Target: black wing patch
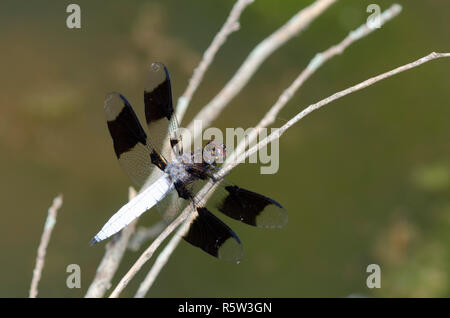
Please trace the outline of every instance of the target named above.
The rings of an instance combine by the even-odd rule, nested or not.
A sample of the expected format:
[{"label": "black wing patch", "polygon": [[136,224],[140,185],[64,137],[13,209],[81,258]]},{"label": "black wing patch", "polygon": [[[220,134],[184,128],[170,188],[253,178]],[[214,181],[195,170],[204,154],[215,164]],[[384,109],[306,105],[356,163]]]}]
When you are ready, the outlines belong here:
[{"label": "black wing patch", "polygon": [[151,127],[151,123],[164,118],[170,121],[174,112],[172,97],[171,84],[169,74],[167,68],[162,63],[156,62],[151,65],[148,75],[144,92],[145,114],[147,125]]},{"label": "black wing patch", "polygon": [[105,114],[109,131],[112,138],[115,152],[120,164],[127,174],[138,186],[142,186],[149,176],[152,169],[152,163],[164,170],[167,162],[153,148],[132,107],[125,97],[119,93],[114,92],[107,95],[104,106]]},{"label": "black wing patch", "polygon": [[[147,76],[144,94],[145,113],[146,121],[155,149],[166,158],[170,158],[170,151],[171,147],[177,155],[182,153],[180,142],[178,123],[174,111],[171,84],[169,73],[163,63],[155,62],[151,66]],[[167,144],[168,140],[167,136],[169,136],[170,146]]]},{"label": "black wing patch", "polygon": [[228,185],[224,188],[226,192],[222,190],[221,198],[218,199],[217,209],[221,212],[230,217],[250,225],[266,228],[279,228],[284,226],[288,220],[288,215],[285,209],[276,201],[263,195],[244,189],[234,185]]},{"label": "black wing patch", "polygon": [[227,261],[239,262],[243,255],[243,249],[240,241],[236,234],[225,224],[204,207],[197,207],[197,217],[192,221],[188,233],[183,237],[186,241],[195,246],[200,248],[211,255]]},{"label": "black wing patch", "polygon": [[105,100],[105,112],[108,128],[113,141],[114,149],[118,158],[122,154],[129,151],[139,143],[146,146],[147,141],[147,137],[145,132],[140,124],[136,115],[130,104],[124,96],[118,93],[110,93]]}]

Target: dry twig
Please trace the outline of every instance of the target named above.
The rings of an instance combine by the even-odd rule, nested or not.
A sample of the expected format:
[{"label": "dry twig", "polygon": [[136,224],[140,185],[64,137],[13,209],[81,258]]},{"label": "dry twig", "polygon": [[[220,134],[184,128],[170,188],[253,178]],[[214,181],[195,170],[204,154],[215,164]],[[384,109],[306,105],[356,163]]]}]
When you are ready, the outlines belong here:
[{"label": "dry twig", "polygon": [[[228,157],[225,165],[236,160],[237,156],[243,153],[247,146],[255,141],[261,129],[269,126],[275,121],[278,114],[297,91],[315,72],[319,68],[327,61],[337,55],[341,54],[354,42],[367,36],[378,28],[372,28],[366,23],[352,31],[339,43],[327,49],[326,51],[316,54],[314,58],[310,61],[308,65],[293,82],[279,97],[275,103],[251,132],[248,137],[241,141],[233,152]],[[383,12],[380,17],[380,27],[395,17],[401,12],[402,8],[399,4],[395,4]]]},{"label": "dry twig", "polygon": [[30,298],[36,298],[38,293],[38,284],[41,276],[45,261],[46,250],[50,240],[53,229],[55,225],[58,211],[62,205],[63,201],[63,197],[61,193],[54,199],[52,204],[48,211],[48,215],[44,226],[44,230],[42,234],[40,244],[38,248],[38,252],[36,260],[36,264],[34,269],[29,295]]},{"label": "dry twig", "polygon": [[380,81],[405,71],[436,59],[450,57],[450,53],[440,53],[432,52],[432,53],[415,61],[379,75],[371,78],[351,87],[336,93],[314,104],[311,104],[291,119],[284,125],[259,142],[258,144],[252,147],[239,157],[235,162],[231,163],[220,170],[216,177],[221,178],[227,174],[236,166],[241,163],[247,158],[270,143],[275,139],[279,139],[284,132],[296,123],[314,111],[338,99],[372,85]]},{"label": "dry twig", "polygon": [[275,51],[292,38],[308,27],[312,21],[313,21],[337,0],[317,0],[309,6],[301,10],[296,14],[285,24],[257,45],[250,53],[246,59],[232,78],[218,94],[202,109],[188,126],[191,132],[194,132],[193,136],[193,140],[199,136],[195,134],[193,127],[196,120],[201,120],[204,127],[208,127],[218,116],[227,104],[240,92],[263,62]]},{"label": "dry twig", "polygon": [[[184,210],[174,221],[167,226],[164,230],[152,243],[143,253],[134,264],[121,280],[112,293],[111,292],[110,298],[114,298],[118,297],[123,290],[128,284],[129,282],[149,259],[151,258],[153,254],[156,250],[169,235],[181,224],[185,221],[189,223],[195,214],[190,212],[192,211],[192,207],[189,204]],[[208,192],[216,186],[211,180],[205,186],[198,194],[198,198],[205,198],[208,194]]]},{"label": "dry twig", "polygon": [[178,100],[176,111],[176,115],[180,122],[181,122],[193,95],[200,84],[206,71],[213,60],[217,52],[224,43],[230,34],[238,30],[240,26],[239,21],[240,16],[244,9],[250,4],[254,2],[254,0],[240,0],[235,3],[225,23],[215,37],[210,45],[203,54],[203,57],[193,74],[185,91]]},{"label": "dry twig", "polygon": [[142,226],[137,229],[135,233],[130,240],[127,248],[133,251],[138,251],[144,243],[157,237],[164,229],[167,225],[166,221],[162,220],[149,227]]}]

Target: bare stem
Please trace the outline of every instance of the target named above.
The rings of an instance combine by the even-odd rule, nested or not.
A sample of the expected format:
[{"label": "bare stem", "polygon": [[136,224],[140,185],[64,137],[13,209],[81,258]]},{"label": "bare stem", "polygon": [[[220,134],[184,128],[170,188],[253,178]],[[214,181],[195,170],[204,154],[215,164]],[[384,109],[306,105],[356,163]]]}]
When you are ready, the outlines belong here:
[{"label": "bare stem", "polygon": [[[249,55],[229,82],[225,86],[197,115],[192,122],[188,125],[188,129],[195,133],[193,127],[195,120],[201,120],[204,127],[208,127],[218,116],[227,104],[240,92],[263,62],[275,51],[283,45],[289,40],[308,27],[312,21],[313,21],[337,0],[317,0],[309,6],[301,10],[296,14],[285,24],[261,42],[251,51]],[[194,140],[199,136],[194,134]]]},{"label": "bare stem", "polygon": [[52,204],[48,211],[48,215],[44,226],[44,230],[42,234],[40,244],[38,248],[38,252],[36,260],[36,264],[33,273],[29,295],[30,298],[36,298],[38,293],[38,284],[41,276],[45,261],[46,250],[50,240],[52,231],[55,225],[58,211],[62,205],[63,201],[63,197],[61,193],[54,199]]},{"label": "bare stem", "polygon": [[109,297],[112,298],[117,298],[125,287],[127,286],[129,282],[142,267],[152,256],[156,249],[160,246],[167,236],[171,234],[174,229],[184,221],[187,216],[187,213],[182,213],[161,233],[143,253],[134,264],[127,273],[121,280],[117,286],[113,291]]},{"label": "bare stem", "polygon": [[190,222],[184,222],[184,224],[180,227],[175,235],[171,239],[164,248],[158,255],[153,266],[145,278],[140,285],[138,290],[134,298],[143,298],[147,293],[156,279],[160,272],[167,262],[173,252],[178,245],[181,240],[182,236],[186,233],[189,227]]},{"label": "bare stem", "polygon": [[[165,265],[173,252],[178,245],[182,238],[187,232],[189,228],[191,222],[187,220],[179,227],[176,233],[169,242],[159,254],[154,264],[149,272],[141,284],[134,298],[141,298],[145,297],[145,296],[162,269]],[[205,203],[214,192],[215,188],[219,185],[220,181],[215,184],[210,182],[201,190],[197,196],[199,198]],[[197,212],[192,210],[190,206],[187,206],[183,212],[189,214],[188,218],[194,218]]]},{"label": "bare stem", "polygon": [[[374,31],[379,29],[370,27],[367,22],[356,29],[350,32],[342,41],[335,45],[320,53],[316,54],[314,58],[310,61],[308,65],[293,82],[279,97],[276,102],[251,132],[248,137],[243,139],[238,145],[234,151],[229,155],[225,164],[235,161],[238,155],[242,154],[249,144],[252,144],[256,139],[261,129],[267,127],[274,122],[278,114],[291,99],[298,90],[315,72],[318,69],[334,56],[341,54],[353,43],[372,33]],[[395,17],[401,12],[402,8],[399,4],[395,4],[383,12],[380,17],[380,27]]]},{"label": "bare stem", "polygon": [[[109,297],[112,298],[117,298],[130,281],[137,273],[147,261],[151,258],[153,254],[156,250],[171,233],[181,224],[185,221],[189,224],[196,212],[192,213],[192,206],[188,205],[178,217],[164,229],[164,230],[152,243],[143,253],[138,259],[135,263],[121,280]],[[207,196],[211,189],[213,191],[216,185],[211,181],[202,188],[198,194],[198,198],[203,198]]]},{"label": "bare stem", "polygon": [[[97,269],[95,277],[90,286],[85,296],[87,298],[101,298],[111,286],[111,281],[119,266],[127,247],[130,236],[134,233],[136,220],[135,220],[115,236],[113,238],[106,246],[106,251]],[[136,195],[136,191],[131,187],[129,189],[129,200],[133,199]]]},{"label": "bare stem", "polygon": [[182,95],[178,100],[176,111],[177,111],[176,115],[179,121],[181,122],[188,107],[192,97],[202,80],[205,73],[212,62],[217,52],[224,43],[230,34],[238,30],[240,26],[239,19],[244,9],[250,4],[254,2],[254,0],[238,0],[233,7],[225,23],[215,37],[210,45],[204,53],[201,61],[195,70],[184,93]]},{"label": "bare stem", "polygon": [[235,167],[247,158],[270,143],[275,139],[279,139],[284,132],[309,114],[318,109],[338,99],[372,85],[380,81],[405,71],[419,66],[435,59],[450,57],[450,53],[440,53],[432,52],[432,53],[415,61],[399,67],[392,70],[371,78],[358,84],[334,94],[314,104],[311,104],[291,119],[284,125],[259,142],[258,144],[252,147],[239,157],[236,161],[225,166],[219,171],[216,177],[218,178],[222,178],[227,174]]},{"label": "bare stem", "polygon": [[143,226],[139,227],[133,236],[130,240],[127,248],[133,251],[138,251],[144,243],[155,238],[163,231],[167,224],[164,220],[162,220],[149,227],[145,227]]}]

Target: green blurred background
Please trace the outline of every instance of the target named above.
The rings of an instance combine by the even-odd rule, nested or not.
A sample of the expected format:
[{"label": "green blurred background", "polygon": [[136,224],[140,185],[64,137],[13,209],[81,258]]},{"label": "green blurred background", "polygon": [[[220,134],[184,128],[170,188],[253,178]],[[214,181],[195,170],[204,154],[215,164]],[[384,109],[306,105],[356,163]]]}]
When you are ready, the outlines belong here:
[{"label": "green blurred background", "polygon": [[[239,235],[245,246],[244,260],[238,265],[221,262],[182,241],[149,293],[148,297],[242,297],[345,297],[350,295],[407,297],[414,296],[450,296],[450,59],[431,62],[339,100],[306,118],[288,131],[280,140],[280,169],[276,175],[260,175],[258,165],[241,165],[228,178],[242,186],[275,197],[289,212],[289,225],[282,230],[270,231],[251,228],[229,219],[225,220]],[[0,144],[0,206],[2,217],[0,240],[0,297],[27,297],[39,242],[48,208],[54,196],[63,192],[64,200],[49,247],[39,290],[39,297],[79,297],[85,294],[104,251],[104,245],[89,246],[88,242],[113,212],[125,202],[130,181],[118,166],[104,119],[103,102],[106,92],[120,91],[143,113],[142,94],[146,69],[152,61],[163,61],[170,69],[175,100],[182,93],[203,52],[225,20],[234,2],[230,0],[156,1],[76,1],[81,7],[82,27],[79,31],[66,28],[66,6],[73,1],[22,1],[1,1],[0,7],[1,69]],[[403,13],[329,62],[308,81],[280,114],[274,126],[278,127],[306,106],[344,88],[435,51],[450,51],[450,2],[445,0],[402,0]],[[221,127],[253,127],[315,54],[342,40],[350,31],[366,21],[368,4],[376,3],[386,10],[394,1],[341,0],[330,8],[303,33],[291,40],[265,62],[246,87],[229,105],[214,126]],[[311,1],[289,0],[256,0],[241,16],[241,30],[231,36],[219,53],[194,98],[183,124],[187,123],[228,81],[253,47]],[[366,266],[372,263],[380,264],[382,274],[381,289],[371,290],[366,287]],[[82,273],[82,289],[67,289],[68,264],[80,264]],[[128,251],[114,280],[114,286],[141,253]],[[121,296],[133,296],[149,267],[148,263]],[[138,224],[149,225],[160,220],[154,211],[143,216]]]}]

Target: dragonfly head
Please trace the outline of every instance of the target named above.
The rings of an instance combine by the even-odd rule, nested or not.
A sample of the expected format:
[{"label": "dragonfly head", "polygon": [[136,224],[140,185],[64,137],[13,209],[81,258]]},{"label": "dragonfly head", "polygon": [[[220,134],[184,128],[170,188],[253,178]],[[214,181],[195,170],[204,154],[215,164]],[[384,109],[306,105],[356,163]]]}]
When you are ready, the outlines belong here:
[{"label": "dragonfly head", "polygon": [[217,142],[216,140],[212,139],[206,145],[203,150],[203,160],[209,164],[214,165],[223,163],[226,157],[226,148],[225,144]]}]

